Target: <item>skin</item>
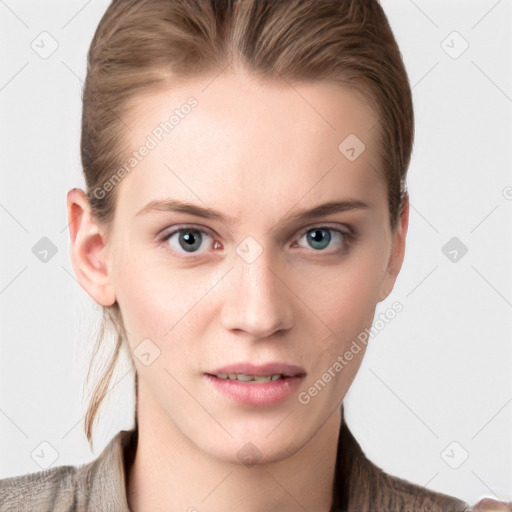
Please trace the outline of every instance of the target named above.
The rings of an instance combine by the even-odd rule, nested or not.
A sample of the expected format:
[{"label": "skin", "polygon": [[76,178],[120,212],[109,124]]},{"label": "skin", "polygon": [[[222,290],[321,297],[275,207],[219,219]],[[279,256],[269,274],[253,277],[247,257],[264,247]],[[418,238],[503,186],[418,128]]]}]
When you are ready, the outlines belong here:
[{"label": "skin", "polygon": [[512,511],[512,503],[507,503],[496,500],[489,498],[484,498],[478,502],[473,509],[473,512],[485,512],[483,511],[489,512],[508,511]]},{"label": "skin", "polygon": [[[119,303],[132,351],[148,337],[161,353],[148,367],[133,357],[139,380],[138,407],[139,442],[133,466],[129,470],[126,493],[133,511],[196,510],[216,512],[239,508],[248,512],[330,510],[341,403],[355,377],[365,352],[365,347],[306,405],[299,403],[296,392],[280,403],[269,406],[241,405],[216,392],[201,375],[229,363],[282,361],[302,366],[307,373],[298,391],[307,391],[373,321],[376,305],[390,294],[403,261],[409,213],[407,199],[395,231],[390,230],[387,192],[380,168],[375,113],[355,90],[328,83],[289,84],[284,81],[264,81],[240,72],[225,72],[219,76],[201,77],[135,98],[125,122],[130,126],[130,151],[140,147],[149,133],[177,107],[194,95],[199,105],[118,184],[115,218],[108,231],[92,219],[85,194],[74,188],[67,195],[73,269],[83,289],[101,306]],[[236,220],[231,224],[181,213],[159,212],[136,215],[149,201],[171,197],[215,209]],[[333,213],[288,226],[284,216],[333,200],[363,200],[369,207]],[[162,240],[170,228],[184,225],[206,230],[201,247],[192,255],[179,246],[179,232],[169,241]],[[322,226],[345,233],[355,232],[354,239],[331,232],[331,241],[321,251],[307,242],[307,231]],[[349,161],[337,148],[349,134],[356,134],[367,148],[355,161]],[[251,264],[235,251],[248,235],[264,250]],[[249,442],[256,446],[262,458],[253,466],[245,466],[236,453]]]}]

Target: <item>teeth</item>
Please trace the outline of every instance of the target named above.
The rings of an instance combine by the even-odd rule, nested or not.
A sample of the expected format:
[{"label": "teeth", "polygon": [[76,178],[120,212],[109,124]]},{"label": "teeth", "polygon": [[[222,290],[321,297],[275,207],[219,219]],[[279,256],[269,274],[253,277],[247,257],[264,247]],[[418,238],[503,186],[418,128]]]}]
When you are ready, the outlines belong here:
[{"label": "teeth", "polygon": [[245,382],[256,380],[256,377],[252,377],[248,375],[241,374],[237,374],[239,375],[235,376],[235,379]]},{"label": "teeth", "polygon": [[221,373],[216,375],[217,378],[226,379],[236,380],[244,382],[249,382],[253,381],[258,382],[264,382],[275,381],[284,378],[281,374],[277,374],[265,376],[253,376],[242,374],[231,374]]}]

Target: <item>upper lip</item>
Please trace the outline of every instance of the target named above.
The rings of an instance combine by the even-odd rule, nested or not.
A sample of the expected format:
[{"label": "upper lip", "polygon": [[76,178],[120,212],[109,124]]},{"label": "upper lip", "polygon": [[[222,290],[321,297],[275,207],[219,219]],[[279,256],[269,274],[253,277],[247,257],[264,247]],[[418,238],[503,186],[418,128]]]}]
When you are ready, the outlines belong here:
[{"label": "upper lip", "polygon": [[288,377],[302,376],[306,374],[305,370],[302,367],[285,363],[277,362],[273,362],[257,365],[247,362],[240,362],[221,367],[211,372],[207,372],[211,375],[226,374],[240,374],[254,376],[262,376],[275,375],[279,374]]}]

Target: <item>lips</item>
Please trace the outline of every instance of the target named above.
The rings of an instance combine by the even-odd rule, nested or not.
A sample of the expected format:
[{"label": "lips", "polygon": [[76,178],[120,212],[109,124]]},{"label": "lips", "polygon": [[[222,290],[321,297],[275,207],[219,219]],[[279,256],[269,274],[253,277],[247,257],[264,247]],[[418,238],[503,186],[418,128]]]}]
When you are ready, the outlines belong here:
[{"label": "lips", "polygon": [[273,362],[260,365],[255,365],[248,362],[241,362],[243,363],[238,363],[227,365],[205,373],[214,376],[224,374],[239,374],[251,376],[264,376],[281,375],[285,378],[303,376],[307,373],[305,371],[301,366],[278,362]]},{"label": "lips", "polygon": [[248,362],[233,364],[217,368],[203,375],[204,381],[214,393],[212,396],[215,401],[219,397],[226,397],[231,402],[235,402],[239,404],[260,407],[275,406],[289,399],[299,388],[306,374],[305,370],[301,366],[278,362],[256,365]]}]

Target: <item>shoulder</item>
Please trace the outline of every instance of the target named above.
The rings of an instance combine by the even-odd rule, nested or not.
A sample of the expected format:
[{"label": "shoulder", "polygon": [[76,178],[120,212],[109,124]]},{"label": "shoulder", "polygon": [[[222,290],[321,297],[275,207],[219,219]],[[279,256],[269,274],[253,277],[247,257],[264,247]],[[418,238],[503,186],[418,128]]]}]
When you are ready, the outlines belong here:
[{"label": "shoulder", "polygon": [[379,497],[374,497],[374,503],[378,504],[379,510],[391,510],[417,512],[471,512],[472,508],[469,504],[453,496],[431,490],[402,478],[387,474],[381,469],[374,465],[373,470],[371,471],[373,479],[382,490],[379,494]]},{"label": "shoulder", "polygon": [[346,510],[350,512],[372,512],[376,511],[397,512],[471,512],[472,508],[469,504],[455,497],[431,490],[401,478],[386,473],[367,458],[345,423],[343,423],[341,431],[338,473],[340,482],[346,497],[340,492],[340,510]]},{"label": "shoulder", "polygon": [[87,463],[77,466],[65,465],[19,476],[0,479],[0,512],[44,512],[56,511],[79,512],[83,510],[108,510],[100,507],[105,501],[120,507],[115,510],[123,510],[125,495],[123,457],[123,448],[132,437],[133,431],[123,431],[118,433],[108,444],[97,458]]},{"label": "shoulder", "polygon": [[8,478],[0,479],[0,512],[42,511],[59,510],[72,510],[77,468],[73,466],[60,466],[37,472]]},{"label": "shoulder", "polygon": [[396,477],[385,473],[379,468],[374,466],[377,472],[385,482],[384,486],[389,489],[389,502],[398,504],[400,508],[382,508],[382,510],[390,510],[432,512],[482,512],[486,511],[493,512],[512,512],[512,503],[508,503],[488,498],[484,498],[478,501],[475,505],[471,506],[467,503],[455,497],[442,493],[430,490],[401,478]]}]

